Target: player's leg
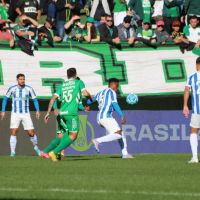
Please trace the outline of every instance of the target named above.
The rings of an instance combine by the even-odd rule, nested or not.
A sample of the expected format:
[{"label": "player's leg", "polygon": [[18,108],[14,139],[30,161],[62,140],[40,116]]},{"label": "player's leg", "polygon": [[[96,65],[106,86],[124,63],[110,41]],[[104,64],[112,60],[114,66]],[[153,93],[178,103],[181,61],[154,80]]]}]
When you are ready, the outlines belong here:
[{"label": "player's leg", "polygon": [[101,126],[103,126],[106,130],[108,134],[105,136],[97,138],[93,140],[93,143],[97,152],[99,152],[99,144],[106,142],[109,142],[123,138],[122,137],[122,131],[117,122],[114,118],[105,118],[107,119],[102,119],[99,121]]},{"label": "player's leg", "polygon": [[188,162],[191,163],[198,163],[198,131],[200,127],[200,115],[194,114],[192,114],[190,126],[190,143],[192,154],[192,159]]},{"label": "player's leg", "polygon": [[27,133],[30,138],[30,140],[33,145],[34,149],[38,156],[39,154],[40,156],[40,150],[38,146],[38,139],[34,129],[33,123],[31,118],[30,114],[23,114],[22,119],[22,123],[25,131],[27,131]]},{"label": "player's leg", "polygon": [[127,159],[131,159],[134,157],[128,153],[127,146],[126,136],[125,135],[123,131],[122,133],[122,138],[118,140],[118,142],[120,146],[122,153],[122,158]]},{"label": "player's leg", "polygon": [[30,129],[26,131],[28,132],[27,133],[30,138],[30,140],[33,145],[34,149],[38,156],[40,155],[40,150],[38,146],[38,139],[34,129]]},{"label": "player's leg", "polygon": [[20,126],[21,119],[20,115],[15,113],[11,113],[11,120],[10,127],[11,131],[10,142],[10,156],[12,157],[16,155],[16,151],[17,139],[17,135],[19,124]]},{"label": "player's leg", "polygon": [[58,146],[52,151],[49,154],[52,160],[55,161],[57,160],[56,157],[60,151],[61,152],[64,148],[65,149],[71,145],[77,138],[78,133],[79,129],[79,120],[78,116],[64,116],[63,118],[63,122],[67,128],[68,128],[69,132],[65,132],[64,131],[63,136]]},{"label": "player's leg", "polygon": [[13,157],[16,155],[16,151],[17,139],[17,135],[18,129],[17,128],[13,128],[11,129],[10,144],[10,156]]}]

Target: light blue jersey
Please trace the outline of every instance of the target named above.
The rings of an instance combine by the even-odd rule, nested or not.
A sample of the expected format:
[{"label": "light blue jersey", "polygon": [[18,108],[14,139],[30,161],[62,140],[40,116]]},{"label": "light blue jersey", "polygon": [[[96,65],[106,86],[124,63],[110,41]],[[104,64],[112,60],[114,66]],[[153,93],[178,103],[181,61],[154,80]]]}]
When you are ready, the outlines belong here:
[{"label": "light blue jersey", "polygon": [[36,99],[36,95],[35,92],[32,87],[31,87],[27,85],[26,84],[23,88],[19,88],[18,85],[14,85],[9,88],[6,94],[7,99],[8,98],[12,98],[12,112],[17,113],[29,113],[29,98]]},{"label": "light blue jersey", "polygon": [[98,102],[99,113],[98,114],[98,119],[111,118],[112,116],[112,114],[114,110],[113,103],[117,103],[117,99],[116,92],[111,89],[112,88],[109,88],[105,89],[97,93],[94,98],[95,99],[93,100]]},{"label": "light blue jersey", "polygon": [[200,73],[198,72],[195,73],[188,78],[186,86],[190,87],[192,96],[192,110],[194,114],[200,114]]}]

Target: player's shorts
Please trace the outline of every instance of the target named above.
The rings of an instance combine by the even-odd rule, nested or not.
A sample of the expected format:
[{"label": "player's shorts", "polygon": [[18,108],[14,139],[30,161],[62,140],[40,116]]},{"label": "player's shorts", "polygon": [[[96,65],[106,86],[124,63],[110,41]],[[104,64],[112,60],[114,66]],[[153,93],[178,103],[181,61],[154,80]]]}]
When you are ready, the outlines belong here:
[{"label": "player's shorts", "polygon": [[191,119],[190,126],[194,128],[200,128],[200,114],[192,114]]},{"label": "player's shorts", "polygon": [[120,126],[119,125],[115,119],[113,118],[105,118],[103,119],[99,119],[98,121],[99,125],[103,126],[106,130],[108,134],[112,133],[116,133],[117,131],[121,130]]},{"label": "player's shorts", "polygon": [[78,133],[80,124],[79,122],[79,118],[78,115],[76,116],[59,115],[58,114],[57,120],[58,124],[57,133],[58,133],[62,132],[60,133],[69,132]]},{"label": "player's shorts", "polygon": [[33,123],[31,118],[30,113],[11,113],[11,117],[10,128],[13,129],[17,129],[22,121],[22,124],[24,128],[24,130],[30,130],[34,129]]}]

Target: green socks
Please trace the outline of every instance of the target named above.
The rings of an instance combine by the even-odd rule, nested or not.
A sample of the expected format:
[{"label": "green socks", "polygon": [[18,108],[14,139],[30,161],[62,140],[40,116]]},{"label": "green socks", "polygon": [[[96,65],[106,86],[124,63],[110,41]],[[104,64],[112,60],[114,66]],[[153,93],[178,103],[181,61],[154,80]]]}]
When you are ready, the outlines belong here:
[{"label": "green socks", "polygon": [[54,152],[56,155],[64,149],[71,145],[73,142],[73,141],[68,135],[64,135],[60,142],[60,143],[54,150]]},{"label": "green socks", "polygon": [[61,141],[61,138],[56,137],[55,139],[51,141],[51,142],[43,151],[44,153],[48,153],[57,147]]}]

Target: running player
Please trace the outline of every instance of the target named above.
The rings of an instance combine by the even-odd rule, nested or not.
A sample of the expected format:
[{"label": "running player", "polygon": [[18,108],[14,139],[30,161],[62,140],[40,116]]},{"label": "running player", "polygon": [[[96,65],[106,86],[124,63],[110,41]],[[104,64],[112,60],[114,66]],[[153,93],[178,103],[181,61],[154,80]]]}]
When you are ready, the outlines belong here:
[{"label": "running player", "polygon": [[11,131],[10,142],[10,148],[11,152],[10,156],[15,156],[16,154],[15,150],[16,150],[18,128],[21,122],[22,122],[24,129],[30,137],[30,141],[31,141],[34,147],[34,149],[39,156],[40,152],[40,149],[39,151],[37,137],[35,133],[33,124],[31,118],[29,108],[29,102],[30,96],[33,100],[36,111],[36,118],[39,119],[40,117],[40,113],[39,104],[34,91],[33,88],[25,84],[25,75],[23,74],[18,74],[16,78],[17,78],[17,84],[9,88],[3,100],[2,105],[1,120],[3,120],[5,116],[6,107],[8,99],[12,96],[12,105],[11,120],[10,127]]},{"label": "running player", "polygon": [[191,90],[192,98],[192,113],[190,125],[190,144],[192,152],[192,157],[189,163],[197,163],[199,162],[198,157],[198,131],[200,127],[200,57],[198,57],[196,61],[196,72],[188,78],[184,93],[184,98],[183,113],[186,118],[190,117],[189,116],[188,100],[189,100],[190,92]]},{"label": "running player", "polygon": [[61,136],[57,137],[41,152],[41,156],[44,157],[48,157],[47,153],[50,152],[49,155],[51,157],[52,161],[57,161],[56,155],[57,156],[59,152],[68,147],[76,140],[79,129],[79,121],[78,112],[79,104],[81,101],[81,97],[82,93],[85,97],[87,97],[91,98],[89,92],[85,89],[85,85],[82,80],[78,80],[77,77],[77,73],[75,68],[69,68],[67,71],[67,76],[68,80],[63,83],[62,85],[56,92],[50,101],[47,113],[45,117],[45,122],[47,123],[49,119],[51,110],[54,103],[57,98],[61,101],[61,104],[58,117],[59,119],[60,127],[62,127],[62,132]]},{"label": "running player", "polygon": [[[126,121],[124,115],[119,106],[117,100],[116,93],[118,89],[119,85],[119,80],[115,78],[111,78],[109,81],[109,87],[97,93],[98,94],[94,97],[93,102],[97,101],[99,106],[99,112],[97,118],[99,125],[105,128],[108,134],[105,136],[98,138],[92,140],[93,143],[95,148],[98,153],[100,152],[99,148],[99,144],[116,140],[118,140],[121,148],[122,150],[122,158],[126,158],[130,159],[133,158],[127,151],[127,147],[126,138],[123,132],[119,126],[117,122],[112,116],[112,114],[114,110],[117,112],[121,119],[121,123],[124,124]],[[87,100],[88,104],[91,104],[90,100]]]}]

